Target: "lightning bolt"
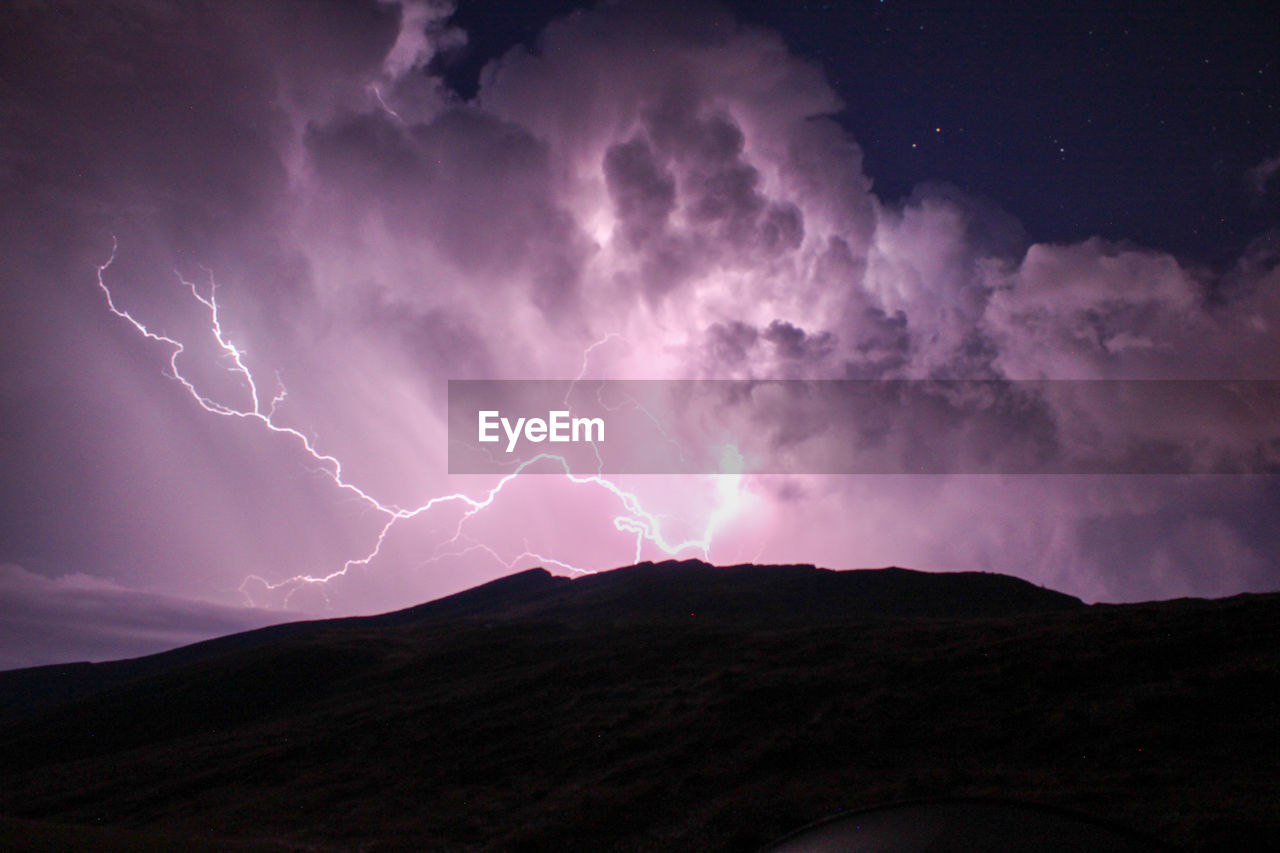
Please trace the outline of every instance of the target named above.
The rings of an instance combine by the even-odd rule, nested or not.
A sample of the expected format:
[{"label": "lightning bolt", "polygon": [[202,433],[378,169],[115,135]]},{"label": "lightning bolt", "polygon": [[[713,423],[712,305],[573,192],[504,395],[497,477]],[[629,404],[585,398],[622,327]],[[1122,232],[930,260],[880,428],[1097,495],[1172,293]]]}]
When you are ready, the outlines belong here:
[{"label": "lightning bolt", "polygon": [[385,101],[380,89],[374,84],[370,84],[368,88],[373,94],[381,109],[389,116],[402,125],[407,124],[402,116],[396,111]]},{"label": "lightning bolt", "polygon": [[[543,453],[524,461],[477,497],[460,492],[435,496],[415,508],[403,508],[382,501],[345,477],[340,459],[317,448],[315,440],[295,428],[279,423],[275,415],[288,394],[278,375],[271,398],[265,401],[259,382],[245,360],[246,352],[230,340],[224,330],[217,300],[217,284],[210,270],[207,295],[194,283],[175,270],[177,278],[207,314],[209,334],[247,390],[247,399],[239,406],[217,401],[205,393],[182,370],[178,359],[187,351],[184,342],[154,330],[118,304],[104,276],[116,259],[119,244],[114,237],[109,258],[97,267],[97,283],[112,314],[128,323],[143,337],[169,348],[167,376],[178,382],[196,404],[209,414],[255,422],[264,429],[292,441],[337,488],[350,494],[385,519],[370,549],[362,556],[347,559],[341,567],[322,575],[299,574],[274,583],[256,574],[245,577],[238,589],[250,605],[254,603],[248,586],[257,583],[269,591],[286,590],[285,606],[299,589],[315,586],[329,603],[324,585],[354,569],[369,566],[379,555],[388,535],[396,525],[418,517],[446,504],[464,507],[452,534],[428,562],[482,551],[509,570],[528,558],[576,574],[589,574],[594,571],[528,549],[507,561],[494,549],[465,535],[467,522],[494,504],[508,484],[532,466],[548,462],[563,468],[564,476],[575,485],[600,489],[618,502],[622,510],[613,518],[614,529],[635,535],[634,561],[639,562],[646,542],[672,557],[692,549],[708,560],[715,533],[741,510],[743,500],[741,458],[721,469],[731,473],[715,475],[717,501],[700,536],[681,539],[669,538],[664,530],[663,518],[644,508],[639,497],[598,473],[590,475],[574,474],[564,457]],[[584,378],[591,352],[619,335],[611,334],[587,347],[576,383]]]}]

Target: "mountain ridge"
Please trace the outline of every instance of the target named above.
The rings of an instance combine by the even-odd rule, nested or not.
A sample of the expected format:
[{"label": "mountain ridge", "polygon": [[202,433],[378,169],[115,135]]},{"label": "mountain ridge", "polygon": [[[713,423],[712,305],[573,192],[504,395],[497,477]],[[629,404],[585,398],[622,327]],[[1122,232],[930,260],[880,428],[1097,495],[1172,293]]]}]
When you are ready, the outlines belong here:
[{"label": "mountain ridge", "polygon": [[671,561],[571,580],[534,569],[392,614],[295,624],[275,633],[216,639],[178,664],[0,724],[0,830],[43,836],[97,826],[179,840],[274,844],[281,850],[523,850],[616,851],[751,850],[827,815],[893,802],[941,797],[1003,798],[1068,809],[1198,851],[1268,850],[1280,830],[1280,785],[1272,758],[1280,751],[1280,594],[1125,605],[1090,605],[1003,575],[938,575],[898,569],[834,572],[809,566],[727,567]]},{"label": "mountain ridge", "polygon": [[522,570],[434,600],[379,614],[286,622],[221,636],[141,657],[99,662],[69,662],[0,672],[0,721],[88,696],[199,661],[334,629],[386,628],[447,619],[534,619],[569,620],[611,618],[623,621],[679,618],[700,612],[703,619],[722,618],[780,621],[845,618],[966,618],[1048,612],[1086,606],[1080,600],[1012,576],[985,572],[928,572],[897,567],[833,570],[806,564],[740,564],[719,567],[700,560],[669,560],[658,562],[647,561],[572,578],[554,575],[541,566]]}]

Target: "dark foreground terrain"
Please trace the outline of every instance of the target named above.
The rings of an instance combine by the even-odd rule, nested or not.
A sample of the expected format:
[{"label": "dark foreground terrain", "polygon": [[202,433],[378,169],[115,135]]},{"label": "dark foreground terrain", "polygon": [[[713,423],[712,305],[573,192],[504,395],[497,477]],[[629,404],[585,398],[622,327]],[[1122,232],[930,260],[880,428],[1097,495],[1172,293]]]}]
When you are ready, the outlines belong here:
[{"label": "dark foreground terrain", "polygon": [[1280,595],[1095,607],[1000,575],[932,575],[896,570],[835,573],[804,567],[733,567],[670,563],[632,567],[570,582],[533,570],[436,602],[385,616],[278,626],[135,661],[0,672],[0,848],[134,850],[751,850],[823,815],[892,801],[943,796],[998,797],[1065,808],[1137,830],[1190,851],[1272,850],[1280,833]]}]

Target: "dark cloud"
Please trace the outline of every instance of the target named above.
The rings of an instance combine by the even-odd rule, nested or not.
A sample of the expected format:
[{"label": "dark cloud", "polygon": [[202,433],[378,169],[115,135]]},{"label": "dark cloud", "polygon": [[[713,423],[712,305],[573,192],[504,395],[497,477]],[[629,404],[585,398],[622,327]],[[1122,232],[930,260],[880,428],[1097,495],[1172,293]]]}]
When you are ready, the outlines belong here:
[{"label": "dark cloud", "polygon": [[638,248],[664,237],[669,218],[676,206],[675,178],[667,168],[657,162],[645,137],[637,136],[626,142],[617,144],[608,149],[602,165],[605,179],[621,229],[621,237]]},{"label": "dark cloud", "polygon": [[834,349],[835,343],[833,335],[826,331],[815,334],[808,334],[803,330],[785,321],[775,320],[763,331],[761,337],[772,344],[780,357],[788,360],[811,361],[821,361]]},{"label": "dark cloud", "polygon": [[709,355],[713,363],[733,369],[746,363],[751,352],[760,338],[759,332],[755,327],[739,321],[733,321],[729,323],[715,323],[707,331]]}]

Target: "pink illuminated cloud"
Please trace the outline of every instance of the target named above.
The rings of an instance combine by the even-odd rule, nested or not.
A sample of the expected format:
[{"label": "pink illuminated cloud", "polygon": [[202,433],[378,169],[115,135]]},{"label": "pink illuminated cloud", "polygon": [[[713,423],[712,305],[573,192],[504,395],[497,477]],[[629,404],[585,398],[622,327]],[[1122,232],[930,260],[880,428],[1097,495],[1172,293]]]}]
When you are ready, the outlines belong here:
[{"label": "pink illuminated cloud", "polygon": [[[831,116],[843,107],[819,67],[715,5],[604,4],[551,23],[534,53],[519,47],[485,67],[475,99],[463,101],[433,73],[432,56],[466,42],[440,3],[82,5],[72,17],[24,8],[16,24],[32,41],[4,103],[15,127],[2,153],[7,189],[31,200],[31,215],[9,229],[25,368],[8,371],[5,390],[17,426],[75,452],[23,462],[34,525],[74,532],[29,569],[47,576],[81,572],[202,601],[344,614],[398,608],[538,564],[569,575],[663,557],[1006,572],[1095,600],[1221,594],[1275,586],[1274,534],[1258,528],[1257,507],[1276,497],[1268,478],[937,476],[449,476],[445,384],[451,379],[1272,379],[1280,362],[1280,275],[1274,244],[1260,239],[1226,275],[1198,268],[1161,251],[1094,238],[1070,245],[1028,244],[1013,217],[948,187],[923,187],[905,201],[885,202],[865,174],[859,145]],[[1046,401],[1045,422],[1076,436],[1090,423],[1117,442],[1148,427],[1108,421],[1104,403],[1071,410]]]}]

